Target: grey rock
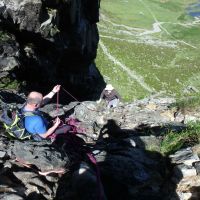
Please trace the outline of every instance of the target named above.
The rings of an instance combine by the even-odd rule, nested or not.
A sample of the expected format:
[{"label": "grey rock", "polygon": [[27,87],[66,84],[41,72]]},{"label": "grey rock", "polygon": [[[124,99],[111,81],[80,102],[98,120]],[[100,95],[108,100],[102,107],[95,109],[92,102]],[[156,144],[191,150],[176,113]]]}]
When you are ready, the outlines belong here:
[{"label": "grey rock", "polygon": [[[16,191],[17,184],[19,184],[21,193],[26,197],[33,192],[37,193],[37,199],[56,199],[60,200],[67,199],[95,199],[99,197],[101,187],[102,199],[108,198],[113,199],[121,198],[122,199],[164,199],[168,200],[171,196],[170,192],[174,193],[174,186],[171,180],[168,163],[165,157],[159,153],[161,135],[167,130],[181,131],[184,125],[180,123],[172,122],[162,115],[162,109],[168,112],[168,101],[148,100],[139,101],[128,104],[124,104],[114,109],[110,109],[108,113],[103,111],[104,108],[98,107],[95,102],[88,101],[80,104],[76,103],[63,107],[60,103],[59,108],[68,114],[72,111],[75,111],[71,116],[81,121],[77,123],[77,128],[84,130],[83,140],[78,139],[78,143],[73,143],[73,138],[67,140],[65,137],[58,139],[57,144],[46,141],[39,142],[29,141],[9,141],[6,137],[0,136],[0,151],[5,152],[7,155],[3,157],[4,162],[0,166],[0,181],[5,185]],[[177,165],[174,169],[173,179],[177,180],[176,184],[183,178],[188,178],[190,181],[190,176],[197,177],[197,169],[194,164],[199,162],[195,153],[189,148],[177,152],[170,157],[173,164]],[[50,104],[41,109],[44,113],[49,114],[56,109],[56,104]],[[63,174],[50,174],[44,173],[49,171],[63,169],[69,173]],[[88,159],[88,152],[95,156],[94,160]],[[100,172],[100,181],[97,174],[96,171]],[[111,120],[113,120],[112,126],[108,127]],[[153,106],[154,102],[161,105]],[[16,184],[13,187],[11,179]],[[80,147],[77,145],[81,143]]]},{"label": "grey rock", "polygon": [[194,166],[196,170],[198,175],[200,175],[200,162],[196,162],[195,161]]},{"label": "grey rock", "polygon": [[75,110],[74,114],[75,118],[76,118],[81,121],[87,122],[88,123],[92,123],[96,121],[97,115],[100,113],[96,110],[96,106],[94,102],[88,102],[90,101],[86,102],[85,102],[75,107]]},{"label": "grey rock", "polygon": [[39,143],[32,141],[27,141],[26,143],[17,141],[16,142],[15,140],[13,150],[12,148],[13,153],[18,160],[22,162],[36,166],[40,171],[45,172],[53,170],[64,169],[70,164],[69,159],[67,156],[58,151],[50,145],[44,141]]},{"label": "grey rock", "polygon": [[24,185],[26,185],[26,190],[27,196],[36,190],[36,188],[40,188],[40,193],[42,193],[47,199],[51,199],[52,198],[50,197],[54,195],[51,187],[49,183],[49,186],[47,180],[46,182],[40,177],[39,177],[37,173],[31,172],[22,171],[18,172],[14,172],[13,174],[20,180],[21,180]]},{"label": "grey rock", "polygon": [[198,118],[194,116],[186,115],[185,116],[184,123],[186,124],[190,122],[197,122],[198,120]]},{"label": "grey rock", "polygon": [[1,158],[5,157],[6,153],[7,152],[1,151],[0,152],[0,158]]},{"label": "grey rock", "polygon": [[180,164],[181,163],[185,163],[183,164],[192,166],[193,163],[199,161],[199,159],[198,155],[193,153],[192,148],[185,148],[187,149],[182,149],[178,151],[174,154],[169,156],[171,158],[171,162],[174,163]]},{"label": "grey rock", "polygon": [[41,5],[42,7],[42,2],[39,0],[29,1],[31,0],[22,0],[24,1],[17,0],[13,0],[9,1],[3,0],[1,6],[3,12],[0,13],[0,15],[6,19],[10,16],[12,16],[12,19],[14,24],[18,24],[21,31],[22,30],[33,31],[38,32],[39,30],[40,21],[39,21],[42,10]]},{"label": "grey rock", "polygon": [[[2,0],[0,3],[0,22],[5,32],[12,32],[18,34],[19,42],[18,51],[14,54],[9,53],[7,57],[5,52],[0,56],[1,58],[0,66],[5,66],[10,69],[15,67],[17,72],[15,75],[23,77],[22,86],[31,85],[36,88],[40,87],[40,83],[48,82],[52,85],[56,76],[59,77],[59,81],[64,85],[73,86],[73,88],[82,88],[84,95],[87,91],[91,96],[96,90],[96,82],[103,82],[94,62],[96,56],[99,38],[98,30],[96,24],[99,20],[99,0],[92,1],[90,0],[57,1],[41,0]],[[0,77],[7,77],[10,73],[0,72]],[[70,67],[66,67],[65,63],[71,63]],[[73,58],[77,56],[77,60]]]},{"label": "grey rock", "polygon": [[71,102],[67,105],[63,106],[64,111],[67,112],[75,108],[79,103],[80,102]]},{"label": "grey rock", "polygon": [[63,109],[59,108],[59,109],[54,110],[49,113],[49,115],[53,118],[57,117],[58,116],[64,116],[65,113]]},{"label": "grey rock", "polygon": [[135,142],[137,146],[141,148],[145,148],[146,150],[155,151],[159,152],[160,150],[161,140],[157,137],[152,135],[150,136],[139,136],[131,137]]},{"label": "grey rock", "polygon": [[179,180],[186,177],[190,177],[198,175],[197,174],[197,172],[195,168],[194,167],[183,164],[181,164],[174,167],[174,174]]},{"label": "grey rock", "polygon": [[4,71],[10,71],[14,69],[14,68],[19,66],[19,64],[15,57],[8,57],[4,58],[4,59],[0,57],[0,68]]},{"label": "grey rock", "polygon": [[177,122],[184,122],[185,118],[185,114],[184,116],[181,112],[177,112],[175,115],[175,117],[174,121]]},{"label": "grey rock", "polygon": [[1,193],[0,195],[0,199],[3,200],[26,200],[24,198],[19,195],[15,194],[4,193],[3,196]]}]

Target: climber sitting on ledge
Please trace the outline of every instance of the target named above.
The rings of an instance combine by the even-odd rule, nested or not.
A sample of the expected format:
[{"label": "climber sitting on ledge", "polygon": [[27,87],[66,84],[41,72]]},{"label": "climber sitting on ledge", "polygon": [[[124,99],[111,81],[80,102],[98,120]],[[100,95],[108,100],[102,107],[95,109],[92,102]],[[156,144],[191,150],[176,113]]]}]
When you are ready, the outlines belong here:
[{"label": "climber sitting on ledge", "polygon": [[36,92],[34,91],[29,93],[25,106],[22,109],[22,113],[25,113],[24,125],[26,130],[33,136],[33,139],[38,140],[49,137],[52,133],[58,134],[66,132],[70,130],[70,126],[68,126],[62,127],[62,130],[59,130],[60,119],[57,117],[53,125],[48,128],[48,123],[38,110],[40,106],[46,104],[56,93],[60,91],[60,85],[56,85],[50,93],[43,97],[42,93]]}]

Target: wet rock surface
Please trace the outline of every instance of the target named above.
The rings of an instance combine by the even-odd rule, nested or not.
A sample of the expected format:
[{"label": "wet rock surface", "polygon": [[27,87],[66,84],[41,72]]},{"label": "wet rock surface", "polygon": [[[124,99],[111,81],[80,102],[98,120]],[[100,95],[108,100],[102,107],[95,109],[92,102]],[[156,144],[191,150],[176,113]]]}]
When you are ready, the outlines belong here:
[{"label": "wet rock surface", "polygon": [[[107,110],[102,106],[90,101],[79,103],[74,102],[68,105],[60,105],[61,112],[60,117],[76,119],[75,123],[77,134],[69,133],[61,135],[52,141],[50,140],[39,142],[30,140],[24,141],[10,139],[5,135],[5,131],[1,126],[0,145],[0,194],[2,199],[56,199],[60,200],[69,199],[128,199],[150,199],[154,200],[159,199],[169,200],[174,199],[198,199],[199,189],[199,149],[198,145],[193,148],[185,149],[179,151],[169,157],[165,157],[159,153],[161,143],[162,139],[161,135],[168,130],[175,130],[179,131],[185,128],[185,124],[177,122],[171,117],[176,110],[170,109],[171,100],[167,99],[149,99],[138,101],[128,104],[122,104],[117,108]],[[47,114],[51,114],[55,109],[55,104],[50,104],[40,109]],[[153,107],[151,101],[155,102]]]}]

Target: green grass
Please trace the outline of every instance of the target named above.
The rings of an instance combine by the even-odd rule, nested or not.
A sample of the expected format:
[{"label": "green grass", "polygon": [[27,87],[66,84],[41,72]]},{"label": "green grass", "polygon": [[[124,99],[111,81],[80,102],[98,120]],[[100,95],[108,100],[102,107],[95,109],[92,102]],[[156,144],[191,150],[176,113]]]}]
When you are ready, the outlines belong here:
[{"label": "green grass", "polygon": [[[186,87],[193,86],[200,90],[200,84],[196,83],[200,73],[200,53],[199,55],[200,42],[199,38],[200,32],[199,24],[193,25],[187,25],[192,22],[192,18],[188,16],[185,10],[189,4],[195,2],[194,0],[180,0],[168,1],[154,0],[150,1],[146,0],[141,1],[137,0],[101,0],[101,19],[99,25],[99,31],[101,40],[109,53],[113,58],[125,66],[129,70],[133,72],[141,78],[147,86],[153,89],[153,93],[157,93],[161,92],[168,96],[174,96],[179,98],[185,95],[184,91]],[[126,101],[130,101],[150,95],[151,93],[143,87],[139,81],[129,76],[127,72],[115,62],[102,50],[101,46],[99,46],[96,62],[97,66],[104,77],[106,82],[112,83]],[[152,25],[155,21],[155,19],[162,23],[161,31],[156,33],[145,35],[139,35],[147,31],[152,29]]]},{"label": "green grass", "polygon": [[170,132],[165,135],[163,140],[161,144],[161,152],[166,155],[172,154],[178,150],[183,147],[193,146],[194,144],[198,144],[200,141],[200,122],[196,122],[198,123],[190,123],[187,128],[187,129],[179,133],[175,132]]},{"label": "green grass", "polygon": [[11,89],[12,91],[12,89],[16,90],[19,89],[20,83],[16,80],[12,80],[9,78],[2,78],[0,81],[0,88],[7,89]]},{"label": "green grass", "polygon": [[6,41],[10,39],[10,35],[9,37],[8,33],[5,32],[0,30],[0,41]]},{"label": "green grass", "polygon": [[191,111],[196,110],[200,108],[200,94],[198,93],[197,95],[193,96],[188,96],[184,98],[177,99],[176,103],[175,103],[170,106],[175,107],[179,109],[183,112],[187,111]]},{"label": "green grass", "polygon": [[160,21],[165,21],[176,22],[178,17],[179,17],[183,14],[183,10],[186,8],[189,3],[191,3],[195,2],[195,0],[187,1],[179,0],[167,1],[163,3],[162,4],[160,0],[150,0],[152,1],[146,0],[141,1],[137,0],[128,0],[128,2],[127,2],[120,0],[102,0],[101,3],[101,8],[103,13],[113,19],[114,22],[121,23],[131,26],[133,25],[136,27],[146,28],[151,27],[151,25],[154,21],[153,17],[149,9],[153,10],[153,15],[158,16]]}]

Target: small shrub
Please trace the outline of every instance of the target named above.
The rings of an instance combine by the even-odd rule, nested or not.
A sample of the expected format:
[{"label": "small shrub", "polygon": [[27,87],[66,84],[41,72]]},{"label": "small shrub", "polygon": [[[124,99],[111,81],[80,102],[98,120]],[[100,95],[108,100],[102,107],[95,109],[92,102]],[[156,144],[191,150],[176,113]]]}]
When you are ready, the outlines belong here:
[{"label": "small shrub", "polygon": [[176,132],[170,131],[165,135],[161,144],[161,151],[162,153],[167,155],[173,153],[183,147],[190,146],[192,146],[200,142],[200,122],[195,122],[197,123],[189,123],[187,129],[178,133]]}]

